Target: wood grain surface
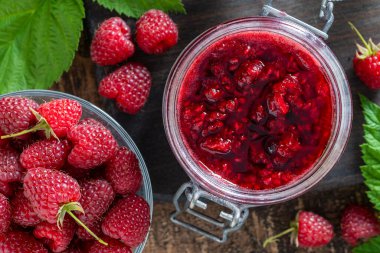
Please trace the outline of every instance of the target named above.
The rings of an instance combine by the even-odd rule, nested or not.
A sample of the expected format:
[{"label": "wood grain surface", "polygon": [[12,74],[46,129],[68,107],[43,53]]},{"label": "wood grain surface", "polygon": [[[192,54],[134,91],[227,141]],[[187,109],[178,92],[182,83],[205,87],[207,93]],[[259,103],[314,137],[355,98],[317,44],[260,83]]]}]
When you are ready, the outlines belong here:
[{"label": "wood grain surface", "polygon": [[[346,72],[351,88],[354,106],[354,120],[350,139],[343,155],[331,172],[310,192],[295,200],[274,206],[257,208],[251,213],[247,223],[240,232],[235,233],[226,245],[218,245],[203,238],[188,232],[170,223],[168,217],[173,208],[171,204],[162,200],[168,200],[181,184],[189,180],[175,159],[166,140],[162,122],[162,96],[166,79],[172,65],[179,54],[188,43],[205,30],[226,20],[260,14],[263,1],[243,0],[210,0],[206,1],[188,0],[183,1],[187,10],[187,15],[172,15],[180,30],[180,39],[178,45],[163,55],[157,56],[148,56],[138,50],[132,60],[144,63],[153,74],[153,85],[148,103],[139,114],[132,116],[119,112],[112,101],[100,97],[97,92],[97,86],[103,76],[112,71],[117,67],[97,67],[89,58],[89,47],[94,30],[102,20],[118,14],[110,12],[88,0],[86,6],[85,30],[82,35],[81,44],[72,67],[53,88],[62,91],[73,94],[88,100],[101,107],[112,116],[125,128],[135,141],[146,161],[150,174],[156,201],[151,234],[145,252],[260,252],[350,252],[349,248],[338,237],[329,246],[319,250],[296,250],[287,239],[281,240],[265,251],[259,246],[265,237],[285,229],[297,211],[304,208],[318,212],[331,219],[337,227],[341,211],[348,202],[366,202],[362,180],[358,168],[361,163],[359,146],[362,142],[362,124],[363,120],[357,94],[362,93],[380,103],[380,93],[368,90],[357,78],[352,71],[352,61],[355,49],[354,42],[359,41],[346,22],[352,20],[366,38],[370,36],[376,41],[380,41],[379,25],[380,21],[380,0],[346,0],[335,4],[335,21],[329,33],[330,37],[326,42],[336,55]],[[318,18],[320,0],[279,0],[274,2],[275,6],[317,27],[322,27],[323,23]],[[124,18],[133,29],[135,20]]]}]

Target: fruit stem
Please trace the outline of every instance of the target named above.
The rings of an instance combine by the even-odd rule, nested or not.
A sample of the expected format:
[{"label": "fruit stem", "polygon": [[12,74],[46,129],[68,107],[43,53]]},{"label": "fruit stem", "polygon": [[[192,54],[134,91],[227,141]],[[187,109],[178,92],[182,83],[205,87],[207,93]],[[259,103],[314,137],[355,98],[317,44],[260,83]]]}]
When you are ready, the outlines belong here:
[{"label": "fruit stem", "polygon": [[274,236],[268,238],[264,241],[263,245],[264,249],[268,244],[276,241],[278,237],[279,238],[282,237],[282,236],[292,232],[297,228],[294,227],[292,227]]},{"label": "fruit stem", "polygon": [[356,27],[349,21],[348,23],[353,31],[355,31],[355,32],[358,36],[364,45],[367,49],[369,53],[370,56],[372,53],[372,49],[370,45],[366,42],[364,38]]},{"label": "fruit stem", "polygon": [[70,211],[68,209],[66,212],[81,226],[92,236],[100,243],[106,246],[108,246],[108,243],[104,241],[100,238],[94,233],[79,219]]}]

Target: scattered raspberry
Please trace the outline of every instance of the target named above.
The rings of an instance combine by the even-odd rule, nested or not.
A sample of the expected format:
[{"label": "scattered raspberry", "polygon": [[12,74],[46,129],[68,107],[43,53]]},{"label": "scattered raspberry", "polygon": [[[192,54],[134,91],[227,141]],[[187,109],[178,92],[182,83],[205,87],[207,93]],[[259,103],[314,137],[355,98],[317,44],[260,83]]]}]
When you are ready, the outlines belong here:
[{"label": "scattered raspberry", "polygon": [[12,213],[12,221],[16,224],[23,226],[23,227],[34,226],[41,222],[41,220],[33,209],[33,208],[29,200],[24,196],[24,191],[20,190],[15,193],[15,196],[11,199]]},{"label": "scattered raspberry", "polygon": [[143,14],[137,22],[136,25],[136,41],[138,45],[145,53],[152,54],[158,54],[162,53],[177,44],[178,38],[178,30],[176,25],[170,17],[161,10],[156,10],[152,9]]},{"label": "scattered raspberry", "polygon": [[89,251],[91,253],[132,253],[132,250],[127,246],[117,240],[110,238],[106,237],[105,240],[109,245],[107,246],[102,245],[96,242],[92,245]]},{"label": "scattered raspberry", "polygon": [[143,242],[148,232],[150,224],[150,215],[149,206],[147,202],[141,197],[137,195],[132,194],[125,198],[124,198],[117,202],[115,206],[113,206],[107,214],[102,224],[102,230],[104,234],[109,236],[115,239],[120,239],[122,242],[131,247],[134,247],[138,245]]},{"label": "scattered raspberry", "polygon": [[30,252],[37,253],[48,253],[48,250],[44,247],[42,243],[38,241],[32,236],[29,234],[25,232],[15,231],[11,231],[13,232],[9,232],[5,235],[0,235],[0,252],[5,253],[32,253]]},{"label": "scattered raspberry", "polygon": [[334,235],[333,227],[330,222],[318,215],[312,212],[300,211],[297,216],[296,221],[292,223],[292,227],[285,232],[269,238],[264,242],[264,247],[268,244],[273,242],[283,235],[289,233],[293,233],[292,238],[296,238],[296,245],[302,247],[320,247],[326,245],[333,239]]},{"label": "scattered raspberry", "polygon": [[24,168],[29,169],[40,167],[48,169],[54,169],[58,170],[62,168],[65,162],[70,151],[70,146],[67,140],[62,140],[62,141],[54,139],[44,140],[38,141],[33,144],[27,148],[21,153],[20,158],[20,163]]},{"label": "scattered raspberry", "polygon": [[9,183],[1,181],[0,182],[0,193],[8,197],[10,197],[13,193],[13,186]]},{"label": "scattered raspberry", "polygon": [[4,183],[12,182],[16,181],[20,181],[22,177],[22,173],[23,169],[19,163],[19,153],[10,147],[0,147],[0,180]]},{"label": "scattered raspberry", "polygon": [[33,233],[36,238],[41,239],[46,243],[53,252],[61,252],[67,249],[70,243],[74,236],[76,229],[76,224],[71,218],[67,217],[63,223],[62,229],[58,228],[57,224],[51,224],[47,222],[43,222],[37,225],[34,230]]},{"label": "scattered raspberry", "polygon": [[11,206],[8,200],[4,195],[0,193],[0,233],[4,233],[8,231],[10,225],[11,219]]},{"label": "scattered raspberry", "polygon": [[146,67],[139,63],[128,63],[123,66],[104,78],[101,82],[99,86],[99,94],[107,98],[116,99],[117,106],[124,112],[131,114],[135,114],[143,107],[146,102],[149,95],[150,90],[151,86],[151,77],[150,73]]},{"label": "scattered raspberry", "polygon": [[59,171],[40,168],[29,170],[24,178],[24,195],[30,202],[34,210],[40,218],[49,222],[49,223],[56,224],[58,211],[61,205],[72,202],[77,202],[81,197],[79,185],[76,180],[65,174]]},{"label": "scattered raspberry", "polygon": [[70,130],[68,134],[68,138],[74,145],[72,150],[68,157],[68,162],[73,166],[79,168],[86,169],[90,169],[100,165],[105,162],[113,156],[115,152],[117,147],[117,143],[112,134],[107,128],[99,123],[100,124],[80,124],[75,126]]},{"label": "scattered raspberry", "polygon": [[39,105],[33,100],[27,98],[19,97],[5,97],[0,100],[0,128],[3,134],[7,134],[6,135],[14,133],[27,129],[31,126],[36,122],[36,118],[31,111],[30,108],[37,109]]},{"label": "scattered raspberry", "polygon": [[[80,202],[84,210],[84,213],[78,214],[78,218],[93,230],[91,226],[96,229],[96,223],[101,219],[102,215],[106,212],[113,201],[115,194],[111,186],[107,181],[103,180],[89,180],[81,184],[81,197]],[[82,228],[80,228],[77,234],[89,234]],[[85,235],[81,237],[86,237]]]},{"label": "scattered raspberry", "polygon": [[109,160],[106,165],[106,178],[111,184],[116,193],[123,194],[123,195],[132,193],[136,193],[140,187],[141,183],[142,177],[141,171],[139,166],[139,162],[136,156],[129,148],[125,147],[119,148],[114,157]]},{"label": "scattered raspberry", "polygon": [[365,240],[380,234],[380,224],[376,217],[374,213],[367,208],[362,206],[354,205],[349,205],[344,211],[342,216],[341,223],[342,236],[345,241],[354,247],[360,240]]},{"label": "scattered raspberry", "polygon": [[130,28],[121,18],[117,17],[113,17],[104,21],[99,27],[95,34],[91,44],[91,57],[93,61],[100,65],[113,65],[125,60],[132,56],[134,52],[134,46],[131,40],[131,32]]}]

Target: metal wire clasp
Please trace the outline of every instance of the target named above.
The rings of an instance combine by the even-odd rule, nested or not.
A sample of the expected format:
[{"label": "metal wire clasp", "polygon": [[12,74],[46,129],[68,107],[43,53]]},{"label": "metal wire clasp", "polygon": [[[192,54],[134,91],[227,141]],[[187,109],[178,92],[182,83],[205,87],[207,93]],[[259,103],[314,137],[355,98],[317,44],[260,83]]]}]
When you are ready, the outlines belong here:
[{"label": "metal wire clasp", "polygon": [[[222,199],[203,190],[199,186],[192,182],[189,182],[182,185],[174,196],[173,201],[176,210],[170,217],[171,221],[176,224],[184,227],[194,232],[196,232],[208,238],[220,243],[226,242],[229,233],[240,229],[248,217],[249,212],[247,207],[237,205],[226,200]],[[222,235],[220,236],[216,235],[190,223],[178,219],[177,217],[184,212],[194,216],[205,222],[206,225],[212,225],[222,230]],[[212,202],[222,206],[231,211],[231,212],[220,211],[219,216],[220,219],[209,216],[202,212],[195,210],[195,206],[206,211],[208,205],[207,202]],[[185,195],[185,203],[181,206],[179,202],[182,195]]]},{"label": "metal wire clasp", "polygon": [[326,40],[328,39],[328,32],[331,27],[334,20],[333,7],[334,9],[334,2],[343,1],[341,0],[322,0],[321,5],[319,16],[322,19],[326,22],[322,30],[318,29],[294,17],[289,15],[285,12],[272,7],[273,0],[267,0],[265,5],[263,7],[262,15],[265,16],[272,15],[276,17],[279,17],[290,20],[298,24],[303,26],[317,35],[321,37]]}]

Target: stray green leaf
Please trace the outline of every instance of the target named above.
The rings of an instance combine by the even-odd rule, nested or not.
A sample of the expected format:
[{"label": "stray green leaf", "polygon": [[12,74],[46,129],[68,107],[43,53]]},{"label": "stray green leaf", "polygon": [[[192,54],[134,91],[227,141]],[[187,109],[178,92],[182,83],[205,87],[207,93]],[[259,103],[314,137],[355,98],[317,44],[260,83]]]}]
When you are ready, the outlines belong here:
[{"label": "stray green leaf", "polygon": [[159,9],[166,12],[172,11],[178,13],[186,13],[185,9],[181,1],[182,0],[123,0],[93,0],[98,2],[101,5],[111,10],[114,10],[120,14],[123,14],[129,17],[135,18],[139,18],[143,13],[151,9]]},{"label": "stray green leaf", "polygon": [[356,247],[353,249],[353,253],[379,253],[380,251],[380,236],[379,236],[371,239],[365,243]]}]

